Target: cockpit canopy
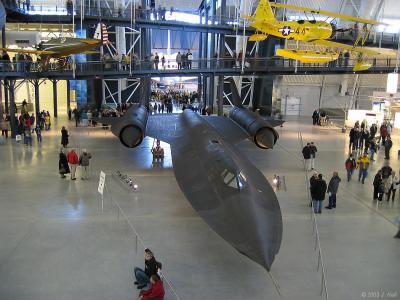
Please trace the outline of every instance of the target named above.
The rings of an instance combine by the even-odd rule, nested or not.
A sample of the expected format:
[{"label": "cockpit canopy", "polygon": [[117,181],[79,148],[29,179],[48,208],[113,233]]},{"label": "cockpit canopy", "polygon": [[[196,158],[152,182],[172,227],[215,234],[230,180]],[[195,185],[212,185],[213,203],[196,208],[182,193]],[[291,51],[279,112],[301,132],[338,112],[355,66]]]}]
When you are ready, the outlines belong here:
[{"label": "cockpit canopy", "polygon": [[221,176],[225,184],[229,187],[239,190],[239,191],[245,188],[247,184],[247,180],[243,172],[240,172],[236,174],[228,169],[224,169],[224,170],[221,174]]}]

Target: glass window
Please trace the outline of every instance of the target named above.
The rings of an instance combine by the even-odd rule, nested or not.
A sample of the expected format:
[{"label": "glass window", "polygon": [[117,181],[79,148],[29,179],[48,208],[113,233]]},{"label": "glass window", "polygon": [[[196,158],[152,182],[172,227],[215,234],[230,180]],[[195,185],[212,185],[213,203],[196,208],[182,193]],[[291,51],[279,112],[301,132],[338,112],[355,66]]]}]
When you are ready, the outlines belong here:
[{"label": "glass window", "polygon": [[246,178],[242,172],[241,172],[237,175],[230,171],[226,169],[221,173],[221,176],[225,184],[230,187],[240,190],[244,188],[246,183]]}]

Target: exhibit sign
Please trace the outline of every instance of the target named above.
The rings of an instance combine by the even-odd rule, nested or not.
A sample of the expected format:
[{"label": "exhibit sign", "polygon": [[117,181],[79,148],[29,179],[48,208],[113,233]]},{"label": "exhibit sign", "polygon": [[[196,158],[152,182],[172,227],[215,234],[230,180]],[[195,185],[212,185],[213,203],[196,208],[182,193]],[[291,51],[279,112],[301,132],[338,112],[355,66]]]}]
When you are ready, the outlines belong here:
[{"label": "exhibit sign", "polygon": [[394,123],[394,128],[399,129],[400,127],[400,112],[396,112],[395,114]]},{"label": "exhibit sign", "polygon": [[379,125],[383,122],[384,118],[384,113],[371,110],[350,110],[349,109],[347,118],[345,123],[346,127],[353,127],[355,123],[355,122],[359,121],[361,125],[361,122],[366,121],[368,126],[369,126],[374,123],[376,123]]},{"label": "exhibit sign", "polygon": [[102,170],[100,173],[98,188],[98,192],[102,195],[103,195],[104,188],[106,175]]},{"label": "exhibit sign", "polygon": [[389,73],[387,77],[387,85],[386,92],[392,94],[393,94],[397,93],[398,83],[398,73]]},{"label": "exhibit sign", "polygon": [[300,116],[301,110],[301,98],[289,96],[286,96],[281,103],[281,111],[285,113],[283,114],[286,116]]}]

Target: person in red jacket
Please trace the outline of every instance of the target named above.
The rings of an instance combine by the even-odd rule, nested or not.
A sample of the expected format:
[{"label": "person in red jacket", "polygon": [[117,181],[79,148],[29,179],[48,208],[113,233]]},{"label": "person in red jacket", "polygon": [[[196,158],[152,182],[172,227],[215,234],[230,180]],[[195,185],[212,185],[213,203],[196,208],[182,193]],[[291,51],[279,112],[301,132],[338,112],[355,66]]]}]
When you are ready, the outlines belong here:
[{"label": "person in red jacket", "polygon": [[350,181],[354,171],[356,167],[356,161],[353,156],[354,155],[350,154],[348,159],[347,159],[345,163],[345,167],[347,171],[347,178],[348,182]]},{"label": "person in red jacket", "polygon": [[158,275],[152,275],[150,278],[151,286],[149,290],[143,292],[139,298],[139,300],[164,300],[165,291],[164,290],[163,284]]},{"label": "person in red jacket", "polygon": [[68,151],[67,158],[69,165],[70,163],[71,180],[76,180],[76,179],[75,175],[77,166],[79,162],[78,156],[73,148],[69,153]]}]

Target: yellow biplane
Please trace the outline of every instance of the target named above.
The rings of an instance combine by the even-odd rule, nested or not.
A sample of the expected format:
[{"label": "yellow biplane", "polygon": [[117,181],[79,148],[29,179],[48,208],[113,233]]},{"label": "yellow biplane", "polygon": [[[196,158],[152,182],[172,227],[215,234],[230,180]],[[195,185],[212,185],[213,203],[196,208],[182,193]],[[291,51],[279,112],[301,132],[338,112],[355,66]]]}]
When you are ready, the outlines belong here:
[{"label": "yellow biplane", "polygon": [[[277,49],[276,55],[287,58],[297,60],[304,63],[326,63],[338,59],[339,55],[338,49],[354,52],[358,54],[358,60],[352,70],[357,71],[368,70],[372,65],[362,59],[366,56],[372,56],[380,54],[377,50],[363,47],[373,26],[383,23],[367,19],[360,18],[322,10],[315,10],[308,8],[272,2],[265,0],[260,0],[254,15],[245,17],[251,21],[250,25],[258,31],[249,37],[249,41],[260,41],[264,40],[270,35],[289,40],[302,41],[329,48],[336,49],[332,52],[325,52],[283,49]],[[300,11],[305,13],[318,14],[326,16],[364,24],[361,30],[360,29],[353,45],[343,44],[329,40],[339,31],[346,31],[350,29],[337,29],[335,25],[326,21],[312,20],[282,21],[278,21],[275,17],[272,7]]]}]

